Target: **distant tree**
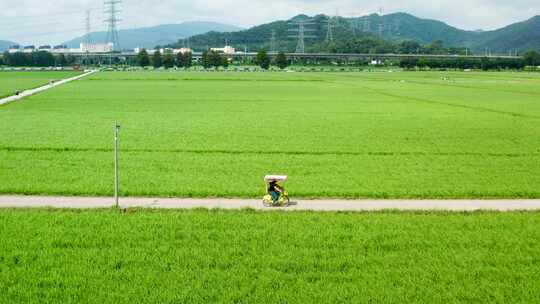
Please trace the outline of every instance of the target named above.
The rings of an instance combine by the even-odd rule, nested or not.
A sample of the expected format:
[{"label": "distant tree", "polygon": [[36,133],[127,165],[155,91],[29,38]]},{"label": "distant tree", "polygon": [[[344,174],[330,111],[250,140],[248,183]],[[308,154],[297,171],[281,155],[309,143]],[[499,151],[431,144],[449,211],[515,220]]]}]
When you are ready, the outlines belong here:
[{"label": "distant tree", "polygon": [[269,69],[271,61],[269,56],[268,55],[266,50],[264,48],[257,53],[255,62],[262,68],[266,70]]},{"label": "distant tree", "polygon": [[285,69],[289,64],[289,63],[286,56],[284,52],[279,52],[275,60],[275,64],[281,69]]},{"label": "distant tree", "polygon": [[429,54],[443,54],[447,53],[447,51],[443,46],[443,41],[439,40],[433,42],[427,46],[426,51]]},{"label": "distant tree", "polygon": [[166,50],[164,55],[163,58],[163,66],[167,69],[174,67],[175,61],[174,55],[172,51],[170,50]]},{"label": "distant tree", "polygon": [[414,54],[418,53],[423,49],[419,42],[408,40],[407,40],[402,42],[401,42],[398,47],[398,52],[402,54]]},{"label": "distant tree", "polygon": [[159,49],[156,49],[155,53],[154,54],[152,59],[152,63],[154,68],[158,68],[162,67],[163,64],[162,59],[161,53]]},{"label": "distant tree", "polygon": [[215,51],[204,51],[202,55],[202,62],[201,62],[204,68],[207,69],[212,67],[216,67],[216,68],[221,66],[227,68],[229,64],[228,58],[220,53]]},{"label": "distant tree", "polygon": [[210,52],[208,51],[204,51],[202,55],[201,62],[202,66],[206,69],[210,68],[211,67],[210,56]]},{"label": "distant tree", "polygon": [[60,54],[55,58],[56,62],[56,65],[62,67],[66,66],[67,64],[67,60],[64,54]]},{"label": "distant tree", "polygon": [[227,68],[228,68],[229,64],[229,59],[225,56],[221,56],[219,53],[218,55],[220,59],[220,63],[222,67]]},{"label": "distant tree", "polygon": [[36,52],[32,52],[32,65],[40,67],[47,67],[54,66],[55,62],[55,58],[54,57],[50,52],[44,51],[40,51]]},{"label": "distant tree", "polygon": [[72,65],[76,62],[76,58],[72,55],[68,55],[66,58],[66,64],[68,65]]},{"label": "distant tree", "polygon": [[540,66],[540,53],[535,50],[529,50],[523,55],[523,59],[524,59],[526,65],[531,66]]},{"label": "distant tree", "polygon": [[222,66],[224,62],[223,58],[222,58],[221,54],[215,51],[211,51],[210,54],[210,60],[211,66],[216,67],[216,68]]},{"label": "distant tree", "polygon": [[149,66],[150,64],[150,58],[147,51],[144,48],[140,50],[137,57],[137,62],[139,66],[144,67]]},{"label": "distant tree", "polygon": [[188,51],[189,52],[179,52],[177,55],[177,64],[178,66],[183,68],[187,68],[191,67],[192,63],[192,53]]}]

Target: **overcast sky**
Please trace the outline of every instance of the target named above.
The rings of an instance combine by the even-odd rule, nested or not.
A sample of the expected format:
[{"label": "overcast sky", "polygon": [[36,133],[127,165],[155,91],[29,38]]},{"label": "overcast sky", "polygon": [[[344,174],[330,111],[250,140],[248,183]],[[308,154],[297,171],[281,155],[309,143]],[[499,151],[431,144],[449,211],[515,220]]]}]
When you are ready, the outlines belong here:
[{"label": "overcast sky", "polygon": [[[482,29],[486,30],[499,28],[518,21],[522,21],[540,13],[540,0],[384,0],[376,1],[354,0],[199,0],[123,0],[120,28],[131,28],[186,21],[215,21],[246,27],[280,19],[286,19],[301,13],[312,15],[320,13],[331,14],[338,14],[345,17],[358,16],[381,11],[385,14],[396,12],[407,12],[422,18],[438,19],[456,27],[469,30]],[[84,34],[86,9],[92,9],[92,31],[103,30],[103,0],[20,0],[8,1],[0,0],[0,40],[10,40],[25,44],[56,44]]]}]

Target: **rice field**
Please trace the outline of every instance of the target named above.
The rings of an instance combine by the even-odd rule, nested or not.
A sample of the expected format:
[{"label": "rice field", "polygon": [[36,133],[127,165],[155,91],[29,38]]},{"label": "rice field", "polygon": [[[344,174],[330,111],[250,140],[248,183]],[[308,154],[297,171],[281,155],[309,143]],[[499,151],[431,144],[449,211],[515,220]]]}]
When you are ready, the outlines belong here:
[{"label": "rice field", "polygon": [[110,210],[78,211],[56,210],[0,210],[0,303],[320,303],[460,303],[464,302],[495,303],[540,303],[540,286],[537,281],[540,270],[540,217],[538,213],[334,213],[227,211],[214,210],[174,211],[130,210],[126,213]]},{"label": "rice field", "polygon": [[16,92],[34,88],[48,83],[52,80],[59,80],[75,76],[80,72],[66,71],[34,71],[30,72],[22,71],[15,71],[13,72],[0,72],[0,98],[12,95]]},{"label": "rice field", "polygon": [[[290,175],[288,186],[292,197],[343,198],[540,198],[540,74],[500,72],[380,72],[350,73],[259,73],[103,72],[0,108],[0,194],[107,195],[112,194],[113,166],[113,126],[116,120],[121,124],[121,195],[142,196],[214,197],[260,197],[264,191],[262,177],[270,173]],[[0,75],[0,87],[6,87],[6,78]]]}]

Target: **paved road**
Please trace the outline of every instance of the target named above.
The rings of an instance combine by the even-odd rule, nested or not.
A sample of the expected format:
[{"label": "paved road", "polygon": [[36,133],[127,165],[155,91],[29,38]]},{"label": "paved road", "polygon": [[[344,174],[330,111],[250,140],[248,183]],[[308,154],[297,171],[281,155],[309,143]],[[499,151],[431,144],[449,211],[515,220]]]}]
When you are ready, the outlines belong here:
[{"label": "paved road", "polygon": [[99,71],[93,70],[83,74],[73,77],[65,79],[33,89],[26,90],[21,92],[17,95],[14,95],[0,99],[0,105],[1,105],[17,101],[28,96],[30,96],[66,83],[77,80],[90,75]]},{"label": "paved road", "polygon": [[[540,200],[299,200],[295,205],[285,208],[267,208],[263,206],[260,200],[240,199],[191,199],[169,198],[121,198],[120,205],[124,208],[131,207],[177,209],[210,208],[234,209],[251,208],[261,210],[282,210],[341,211],[373,211],[394,209],[399,210],[431,210],[464,211],[489,210],[502,211],[529,210],[540,210]],[[114,199],[104,197],[55,197],[33,196],[0,196],[0,208],[42,208],[46,207],[59,208],[91,209],[96,208],[108,208],[114,206]]]}]

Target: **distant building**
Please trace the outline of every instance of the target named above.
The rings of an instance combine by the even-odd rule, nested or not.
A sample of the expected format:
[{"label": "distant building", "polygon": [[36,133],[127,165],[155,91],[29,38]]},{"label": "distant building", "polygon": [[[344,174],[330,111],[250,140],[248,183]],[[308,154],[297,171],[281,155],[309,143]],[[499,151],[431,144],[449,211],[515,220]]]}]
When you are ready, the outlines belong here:
[{"label": "distant building", "polygon": [[[193,50],[189,48],[172,49],[170,48],[162,48],[159,50],[161,54],[165,54],[165,52],[171,52],[176,55],[176,54],[181,53],[183,54],[188,53],[193,53]],[[147,50],[146,50],[149,55],[153,55],[156,51],[155,49],[153,50],[149,49]],[[143,48],[135,48],[134,51],[135,53],[139,53]]]},{"label": "distant building", "polygon": [[89,44],[85,43],[81,43],[80,46],[80,52],[85,53],[108,53],[113,51],[114,49],[114,44],[112,43],[95,43]]},{"label": "distant building", "polygon": [[31,53],[35,51],[35,49],[36,49],[34,45],[28,45],[30,46],[26,46],[23,48],[23,52],[27,53]]},{"label": "distant building", "polygon": [[228,45],[224,46],[226,47],[220,48],[212,48],[209,50],[213,51],[226,54],[235,54],[236,52],[235,48],[232,47]]},{"label": "distant building", "polygon": [[12,45],[14,46],[10,46],[8,50],[9,53],[15,53],[20,51],[21,47],[18,45]]},{"label": "distant building", "polygon": [[41,51],[51,51],[51,49],[52,49],[50,45],[41,45],[43,46],[39,46],[38,50]]}]

